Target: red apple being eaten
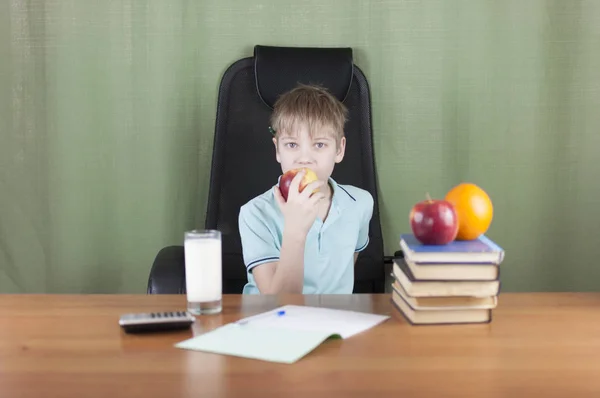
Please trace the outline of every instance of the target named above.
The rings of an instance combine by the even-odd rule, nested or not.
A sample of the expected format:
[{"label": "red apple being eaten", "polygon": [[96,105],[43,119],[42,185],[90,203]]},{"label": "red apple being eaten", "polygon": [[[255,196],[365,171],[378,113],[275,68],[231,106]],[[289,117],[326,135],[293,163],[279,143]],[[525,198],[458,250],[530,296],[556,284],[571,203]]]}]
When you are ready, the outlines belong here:
[{"label": "red apple being eaten", "polygon": [[412,209],[409,216],[411,228],[416,239],[426,245],[444,245],[454,241],[457,235],[459,226],[457,214],[453,204],[444,200],[435,200],[428,197],[428,199],[417,203]]},{"label": "red apple being eaten", "polygon": [[[299,184],[298,191],[302,192],[305,187],[312,182],[318,179],[317,175],[310,169],[307,168],[291,169],[285,173],[281,177],[279,181],[279,188],[283,198],[287,201],[290,186],[292,181],[296,174],[302,170],[305,170],[305,174]],[[318,191],[318,188],[312,192]]]}]

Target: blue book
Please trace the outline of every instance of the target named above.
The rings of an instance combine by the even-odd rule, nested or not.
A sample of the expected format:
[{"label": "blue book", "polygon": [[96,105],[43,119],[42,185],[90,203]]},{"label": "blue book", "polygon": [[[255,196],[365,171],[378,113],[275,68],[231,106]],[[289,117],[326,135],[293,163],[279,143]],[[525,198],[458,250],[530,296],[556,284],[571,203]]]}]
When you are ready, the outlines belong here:
[{"label": "blue book", "polygon": [[457,240],[445,245],[426,245],[421,243],[411,234],[402,234],[400,237],[400,245],[406,259],[415,263],[443,263],[480,264],[484,263],[491,264],[500,264],[504,258],[504,250],[494,242],[486,236],[482,235],[478,238],[474,240],[462,241]]}]

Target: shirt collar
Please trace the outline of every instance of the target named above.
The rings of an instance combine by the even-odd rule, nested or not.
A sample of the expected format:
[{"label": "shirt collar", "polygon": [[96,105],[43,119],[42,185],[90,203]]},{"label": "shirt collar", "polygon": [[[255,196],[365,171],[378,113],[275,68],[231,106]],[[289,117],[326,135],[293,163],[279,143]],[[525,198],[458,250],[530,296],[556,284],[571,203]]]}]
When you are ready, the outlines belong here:
[{"label": "shirt collar", "polygon": [[332,208],[334,206],[340,210],[344,208],[350,203],[355,200],[348,192],[348,191],[339,185],[334,179],[330,177],[329,179],[329,183],[333,190],[332,195]]}]

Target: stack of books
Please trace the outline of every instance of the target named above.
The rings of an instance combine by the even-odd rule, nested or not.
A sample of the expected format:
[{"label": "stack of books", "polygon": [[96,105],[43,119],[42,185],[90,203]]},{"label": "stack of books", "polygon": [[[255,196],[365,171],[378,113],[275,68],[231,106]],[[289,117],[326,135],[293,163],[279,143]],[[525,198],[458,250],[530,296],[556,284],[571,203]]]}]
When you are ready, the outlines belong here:
[{"label": "stack of books", "polygon": [[491,322],[493,309],[497,306],[500,289],[500,274],[499,267],[504,258],[504,250],[485,235],[471,241],[454,241],[446,245],[422,245],[412,234],[403,234],[399,239],[404,258],[395,258],[393,266],[392,300],[395,306],[411,324],[441,324],[484,323]]}]

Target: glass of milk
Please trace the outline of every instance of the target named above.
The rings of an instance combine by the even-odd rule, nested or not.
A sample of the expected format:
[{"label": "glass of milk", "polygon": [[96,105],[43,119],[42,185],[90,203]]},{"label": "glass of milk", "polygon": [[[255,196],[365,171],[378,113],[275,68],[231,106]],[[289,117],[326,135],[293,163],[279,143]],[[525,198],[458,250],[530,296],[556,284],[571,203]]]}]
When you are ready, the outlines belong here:
[{"label": "glass of milk", "polygon": [[187,307],[189,312],[196,315],[221,313],[222,307],[222,264],[221,233],[217,230],[194,230],[185,232],[184,246],[186,279]]}]

